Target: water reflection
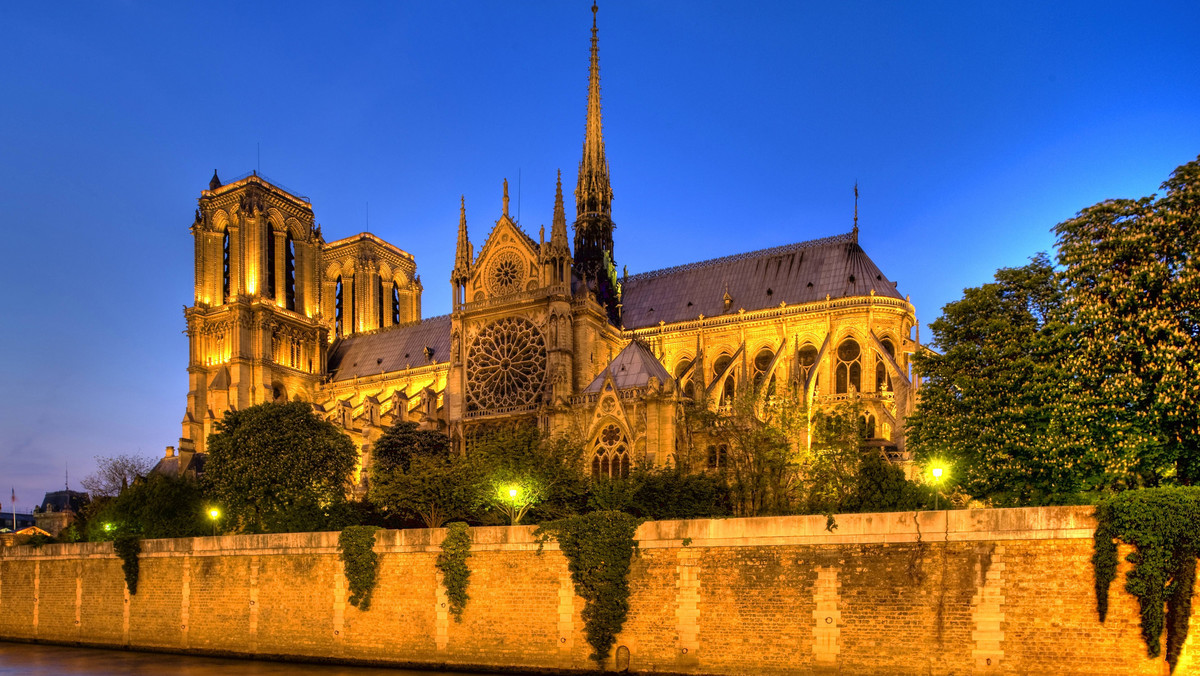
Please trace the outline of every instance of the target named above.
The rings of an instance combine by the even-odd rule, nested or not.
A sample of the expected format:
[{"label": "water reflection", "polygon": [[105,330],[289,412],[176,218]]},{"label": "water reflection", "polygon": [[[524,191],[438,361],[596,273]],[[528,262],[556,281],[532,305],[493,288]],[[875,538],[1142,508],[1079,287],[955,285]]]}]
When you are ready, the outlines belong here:
[{"label": "water reflection", "polygon": [[[117,674],[136,676],[169,674],[173,676],[204,676],[236,674],[250,676],[362,676],[440,676],[453,672],[433,671],[418,671],[386,668],[273,662],[84,648],[0,642],[0,676],[106,676]],[[475,676],[486,676],[479,671]]]}]

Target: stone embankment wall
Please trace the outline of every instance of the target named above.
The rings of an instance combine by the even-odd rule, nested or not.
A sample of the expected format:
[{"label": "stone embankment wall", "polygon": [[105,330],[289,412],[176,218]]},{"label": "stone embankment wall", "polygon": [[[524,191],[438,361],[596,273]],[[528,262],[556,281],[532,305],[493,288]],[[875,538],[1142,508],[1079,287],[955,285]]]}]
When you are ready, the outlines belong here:
[{"label": "stone embankment wall", "polygon": [[[824,516],[649,522],[636,533],[641,546],[631,571],[631,611],[607,667],[628,666],[632,671],[719,674],[777,673],[908,674],[1165,674],[1164,661],[1147,659],[1138,628],[1136,600],[1123,591],[1124,562],[1115,582],[1108,621],[1098,623],[1093,593],[1090,507],[842,515],[828,532]],[[368,612],[349,606],[335,532],[144,541],[137,595],[127,594],[120,563],[107,543],[12,548],[0,554],[0,638],[190,652],[405,664],[568,670],[592,669],[580,614],[584,602],[574,594],[565,559],[552,543],[539,556],[530,527],[475,528],[469,596],[462,624],[452,620],[434,563],[444,530],[379,531],[376,547],[381,556],[380,579]],[[1200,618],[1196,618],[1177,674],[1200,673]]]}]

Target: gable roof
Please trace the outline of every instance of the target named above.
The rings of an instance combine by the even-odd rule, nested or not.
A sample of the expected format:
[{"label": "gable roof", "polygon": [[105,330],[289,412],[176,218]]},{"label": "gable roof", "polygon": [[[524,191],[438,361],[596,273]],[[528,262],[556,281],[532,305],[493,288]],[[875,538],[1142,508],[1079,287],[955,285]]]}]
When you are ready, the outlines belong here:
[{"label": "gable roof", "polygon": [[[622,324],[631,329],[696,319],[700,314],[713,317],[743,309],[749,311],[778,307],[783,301],[791,305],[833,298],[869,295],[872,289],[878,295],[900,299],[904,298],[858,244],[853,232],[841,235],[771,248],[629,276],[622,284]],[[727,292],[731,298],[730,308],[725,308],[724,297]]]},{"label": "gable roof", "polygon": [[611,373],[615,386],[617,390],[645,386],[652,375],[662,383],[670,381],[672,377],[654,355],[642,344],[636,340],[629,343],[610,363],[582,392],[592,393],[601,391],[607,373]]},{"label": "gable roof", "polygon": [[[366,376],[447,362],[450,354],[451,328],[451,315],[443,315],[415,323],[366,334],[354,335],[340,340],[329,355],[328,368],[333,381],[347,380],[359,376]],[[426,346],[433,349],[431,360],[425,353]]]}]

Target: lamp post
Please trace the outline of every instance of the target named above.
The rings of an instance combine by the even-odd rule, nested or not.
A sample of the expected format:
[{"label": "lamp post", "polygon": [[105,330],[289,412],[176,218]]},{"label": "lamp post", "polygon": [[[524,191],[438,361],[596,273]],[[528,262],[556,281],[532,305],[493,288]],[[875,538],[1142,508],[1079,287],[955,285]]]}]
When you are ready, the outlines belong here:
[{"label": "lamp post", "polygon": [[208,515],[212,522],[213,526],[213,536],[215,537],[217,534],[217,523],[220,516],[219,508],[214,507],[209,509]]},{"label": "lamp post", "polygon": [[934,479],[935,485],[935,511],[937,511],[939,507],[940,491],[940,486],[944,470],[941,466],[936,466],[932,468],[931,473]]}]

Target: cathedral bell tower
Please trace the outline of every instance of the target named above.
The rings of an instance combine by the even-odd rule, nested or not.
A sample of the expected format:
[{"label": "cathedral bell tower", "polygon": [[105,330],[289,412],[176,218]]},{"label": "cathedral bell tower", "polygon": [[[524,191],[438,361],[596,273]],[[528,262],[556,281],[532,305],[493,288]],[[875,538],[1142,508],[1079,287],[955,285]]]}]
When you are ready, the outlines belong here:
[{"label": "cathedral bell tower", "polygon": [[597,28],[596,21],[597,6],[593,4],[593,18],[586,130],[575,195],[577,209],[574,242],[574,269],[596,294],[599,301],[606,309],[611,323],[619,325],[620,288],[617,282],[613,243],[614,225],[611,216],[612,191],[603,140],[601,109]]},{"label": "cathedral bell tower", "polygon": [[324,370],[328,330],[320,320],[317,269],[323,241],[308,201],[271,184],[255,174],[223,186],[215,171],[208,190],[202,192],[191,229],[195,245],[194,305],[184,309],[189,340],[189,389],[179,448],[205,453],[207,435],[225,412],[269,401],[310,400]]}]

